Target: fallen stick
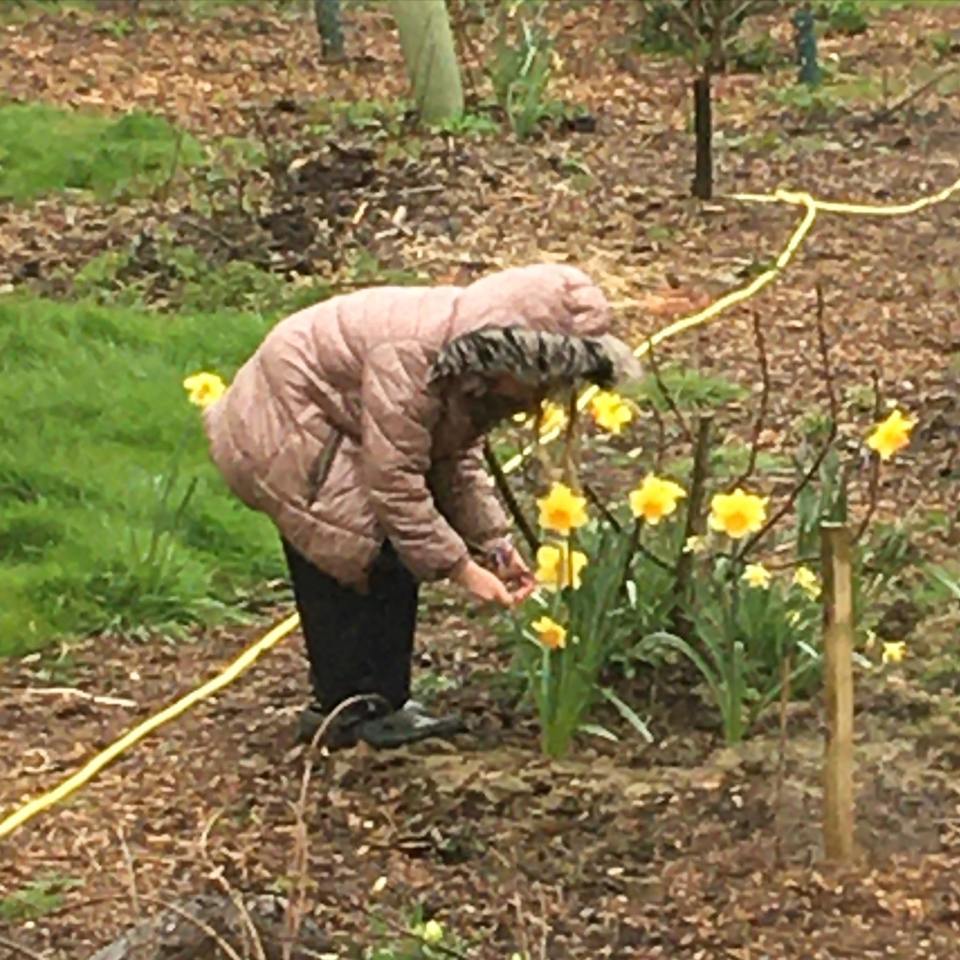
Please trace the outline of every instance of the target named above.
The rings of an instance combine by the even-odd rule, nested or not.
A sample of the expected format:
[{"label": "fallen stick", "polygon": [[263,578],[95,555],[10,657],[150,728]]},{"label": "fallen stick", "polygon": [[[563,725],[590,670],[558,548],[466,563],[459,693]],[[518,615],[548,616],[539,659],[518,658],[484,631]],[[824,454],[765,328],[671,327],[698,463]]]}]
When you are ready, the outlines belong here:
[{"label": "fallen stick", "polygon": [[51,687],[47,688],[20,688],[16,692],[29,696],[73,696],[88,700],[96,704],[112,706],[120,706],[130,708],[137,708],[140,704],[129,699],[95,695],[76,688],[64,687]]}]

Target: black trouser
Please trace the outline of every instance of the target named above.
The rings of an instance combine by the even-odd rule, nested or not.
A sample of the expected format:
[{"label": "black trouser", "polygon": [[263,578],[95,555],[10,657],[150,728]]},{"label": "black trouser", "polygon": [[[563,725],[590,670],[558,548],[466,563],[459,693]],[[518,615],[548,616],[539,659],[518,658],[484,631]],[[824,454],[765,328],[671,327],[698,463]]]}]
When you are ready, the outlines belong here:
[{"label": "black trouser", "polygon": [[410,696],[411,668],[418,599],[418,583],[402,563],[388,542],[375,561],[371,574],[368,594],[362,594],[322,572],[283,539],[283,546],[292,580],[294,594],[311,669],[311,678],[315,696],[324,710],[329,711],[351,696],[364,693],[381,694],[396,709],[403,705]]}]

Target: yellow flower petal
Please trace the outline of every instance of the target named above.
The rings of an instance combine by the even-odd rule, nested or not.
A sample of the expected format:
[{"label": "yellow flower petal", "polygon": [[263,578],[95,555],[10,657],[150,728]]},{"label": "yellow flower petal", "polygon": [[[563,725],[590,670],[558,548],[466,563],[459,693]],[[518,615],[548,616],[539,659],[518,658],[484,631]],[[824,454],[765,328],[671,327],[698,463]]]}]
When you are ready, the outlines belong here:
[{"label": "yellow flower petal", "polygon": [[617,394],[609,391],[599,391],[592,400],[590,408],[597,425],[613,434],[620,434],[623,427],[632,420],[633,413],[628,403]]},{"label": "yellow flower petal", "polygon": [[560,546],[544,545],[537,550],[537,568],[535,575],[537,582],[551,590],[570,586],[574,589],[579,589],[581,582],[581,572],[589,560],[584,553],[575,550],[571,553],[568,546],[565,544]]},{"label": "yellow flower petal", "polygon": [[[540,435],[543,436],[554,431],[561,432],[566,426],[568,421],[567,410],[561,405],[552,401],[543,401],[541,409],[540,424]],[[513,421],[519,424],[532,426],[535,418],[527,413],[518,413],[513,416]]]},{"label": "yellow flower petal", "polygon": [[566,645],[567,630],[547,615],[532,623],[533,630],[537,633],[540,643],[545,647],[552,650],[563,649]]},{"label": "yellow flower petal", "polygon": [[877,452],[882,460],[886,461],[901,449],[909,444],[911,431],[916,424],[916,420],[904,416],[899,409],[895,409],[884,421],[877,425],[866,441],[868,447]]},{"label": "yellow flower petal", "polygon": [[883,642],[882,662],[885,664],[890,663],[898,663],[902,661],[906,653],[906,644],[902,641],[895,641],[893,642]]},{"label": "yellow flower petal", "polygon": [[568,419],[566,410],[560,405],[554,402],[546,401],[542,407],[540,429],[541,435],[549,433],[555,430],[558,431],[562,430],[567,424]]},{"label": "yellow flower petal", "polygon": [[635,517],[644,519],[648,524],[655,525],[663,518],[675,512],[678,500],[687,496],[682,487],[671,481],[647,475],[640,487],[630,493],[629,500],[631,511]]},{"label": "yellow flower petal", "polygon": [[772,574],[761,564],[749,564],[745,567],[742,579],[750,586],[756,588],[768,589],[772,580]]},{"label": "yellow flower petal", "polygon": [[712,529],[722,532],[734,539],[740,539],[761,529],[766,518],[766,506],[769,499],[746,493],[738,487],[732,494],[717,494],[712,498],[709,522]]},{"label": "yellow flower petal", "polygon": [[817,599],[821,593],[821,589],[818,577],[813,571],[803,565],[796,569],[793,579],[793,583],[806,593],[812,599]]},{"label": "yellow flower petal", "polygon": [[684,553],[698,554],[703,553],[706,549],[706,542],[703,536],[693,535],[686,539],[683,548]]},{"label": "yellow flower petal", "polygon": [[588,520],[586,509],[586,499],[574,493],[566,484],[554,483],[548,495],[537,500],[540,511],[539,522],[544,529],[564,535],[568,535],[570,531],[586,524]]},{"label": "yellow flower petal", "polygon": [[205,408],[218,400],[226,390],[226,386],[222,378],[215,374],[203,372],[186,377],[183,383],[184,388],[188,393],[188,398],[191,403],[200,407]]}]

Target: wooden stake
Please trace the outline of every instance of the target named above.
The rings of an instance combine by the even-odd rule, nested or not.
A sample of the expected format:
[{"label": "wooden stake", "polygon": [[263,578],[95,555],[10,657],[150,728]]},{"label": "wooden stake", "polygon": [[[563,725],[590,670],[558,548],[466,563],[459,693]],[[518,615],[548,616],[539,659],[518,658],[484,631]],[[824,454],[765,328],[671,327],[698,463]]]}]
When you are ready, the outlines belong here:
[{"label": "wooden stake", "polygon": [[849,862],[853,855],[854,836],[853,765],[853,693],[852,660],[854,626],[853,621],[851,545],[851,532],[845,524],[823,522],[821,529],[824,611],[824,655],[827,731],[824,773],[824,809],[823,818],[825,853],[829,860]]}]

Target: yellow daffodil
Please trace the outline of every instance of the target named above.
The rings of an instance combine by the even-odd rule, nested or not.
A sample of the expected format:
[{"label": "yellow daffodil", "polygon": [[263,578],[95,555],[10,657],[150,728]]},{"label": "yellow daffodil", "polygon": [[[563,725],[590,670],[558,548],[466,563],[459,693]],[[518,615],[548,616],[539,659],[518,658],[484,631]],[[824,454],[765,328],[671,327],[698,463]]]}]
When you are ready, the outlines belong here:
[{"label": "yellow daffodil", "polygon": [[204,408],[215,402],[222,396],[226,389],[224,381],[216,374],[203,372],[186,377],[183,383],[184,389],[189,393],[189,401],[194,405]]},{"label": "yellow daffodil", "polygon": [[901,662],[906,654],[906,644],[902,641],[896,641],[892,642],[883,642],[882,661],[884,664]]},{"label": "yellow daffodil", "polygon": [[751,533],[758,531],[762,526],[766,518],[766,506],[769,499],[746,493],[738,487],[732,494],[717,494],[712,498],[709,522],[712,529],[722,532],[734,539],[740,539]]},{"label": "yellow daffodil", "polygon": [[750,587],[766,589],[769,587],[772,580],[772,574],[761,564],[748,564],[745,568],[742,578]]},{"label": "yellow daffodil", "polygon": [[554,483],[548,495],[537,500],[540,511],[539,522],[544,529],[567,536],[571,531],[587,523],[586,502],[585,498],[573,492],[570,487],[562,483]]},{"label": "yellow daffodil", "polygon": [[872,650],[876,645],[878,639],[874,630],[867,630],[866,637],[864,643],[864,649],[868,651]]},{"label": "yellow daffodil", "polygon": [[678,500],[687,495],[681,486],[671,481],[647,475],[640,487],[630,493],[629,500],[631,511],[635,517],[644,519],[648,524],[655,525],[663,518],[675,512]]},{"label": "yellow daffodil", "polygon": [[796,570],[793,577],[793,584],[797,586],[807,594],[812,599],[817,599],[821,592],[819,580],[816,574],[806,566],[799,566]]},{"label": "yellow daffodil", "polygon": [[566,645],[566,639],[567,633],[566,629],[548,616],[543,616],[532,624],[533,630],[537,633],[539,641],[544,647],[552,650],[563,649]]},{"label": "yellow daffodil", "polygon": [[581,584],[581,572],[588,561],[586,554],[575,550],[571,552],[566,544],[560,546],[544,545],[537,550],[537,561],[538,565],[535,575],[537,582],[549,589],[562,588],[568,586],[578,589]]},{"label": "yellow daffodil", "polygon": [[909,443],[911,431],[916,424],[916,420],[904,416],[899,409],[895,409],[884,421],[877,425],[866,441],[868,447],[877,452],[882,460],[886,461]]},{"label": "yellow daffodil", "polygon": [[436,944],[443,940],[444,932],[442,925],[437,920],[431,919],[424,924],[421,935],[424,941],[429,944]]},{"label": "yellow daffodil", "polygon": [[631,421],[633,413],[628,403],[618,394],[608,391],[599,391],[591,401],[591,412],[597,425],[609,432],[615,434],[620,434],[623,427]]},{"label": "yellow daffodil", "polygon": [[541,435],[555,431],[561,431],[567,424],[567,412],[559,403],[548,401],[543,403],[541,414],[540,431]]},{"label": "yellow daffodil", "polygon": [[[544,401],[541,408],[540,429],[540,435],[542,436],[554,431],[560,432],[566,427],[568,420],[566,409],[561,405],[552,401]],[[534,418],[528,413],[518,413],[512,418],[515,423],[532,426]]]},{"label": "yellow daffodil", "polygon": [[699,554],[705,552],[706,548],[706,542],[703,536],[694,535],[687,538],[682,549],[684,553]]}]

